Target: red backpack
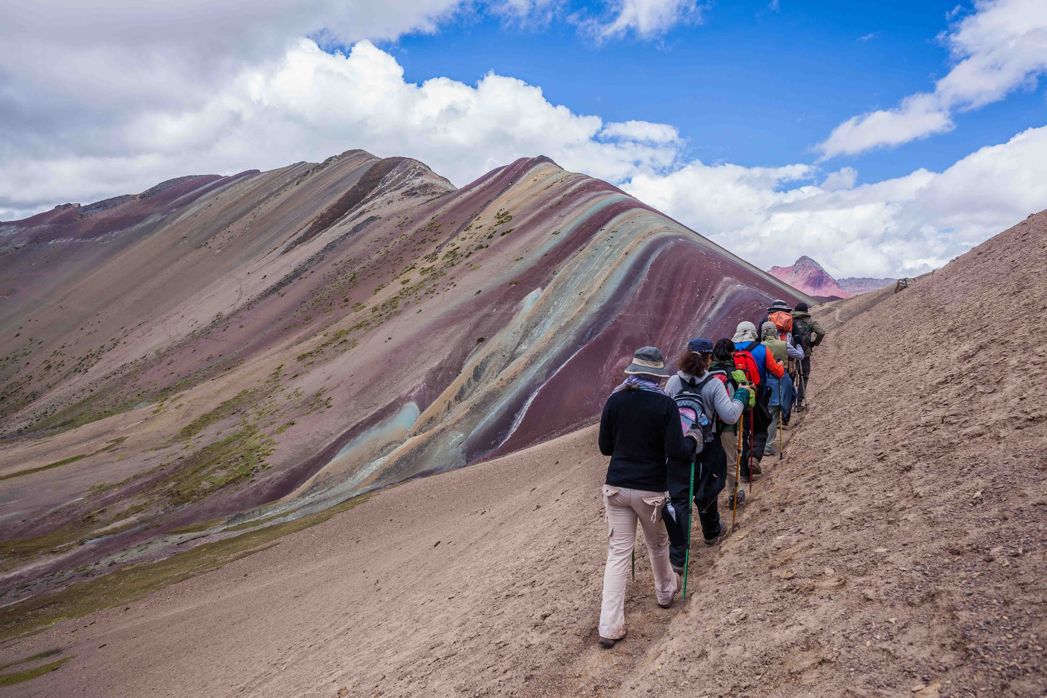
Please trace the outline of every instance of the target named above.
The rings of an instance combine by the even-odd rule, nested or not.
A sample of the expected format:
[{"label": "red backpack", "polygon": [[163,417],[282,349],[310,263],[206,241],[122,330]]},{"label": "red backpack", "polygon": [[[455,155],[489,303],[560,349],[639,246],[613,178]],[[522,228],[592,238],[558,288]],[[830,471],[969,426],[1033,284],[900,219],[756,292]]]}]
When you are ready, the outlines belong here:
[{"label": "red backpack", "polygon": [[732,355],[735,367],[741,370],[745,373],[750,384],[754,387],[760,386],[760,372],[759,367],[756,362],[750,351],[740,350],[735,350]]}]

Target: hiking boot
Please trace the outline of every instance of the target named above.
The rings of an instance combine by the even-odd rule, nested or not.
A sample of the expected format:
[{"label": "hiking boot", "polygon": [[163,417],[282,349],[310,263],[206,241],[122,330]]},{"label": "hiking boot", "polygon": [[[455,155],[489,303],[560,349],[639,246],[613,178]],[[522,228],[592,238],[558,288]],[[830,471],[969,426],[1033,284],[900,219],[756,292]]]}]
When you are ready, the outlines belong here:
[{"label": "hiking boot", "polygon": [[750,465],[750,475],[755,475],[757,476],[762,474],[763,472],[758,460],[754,460]]},{"label": "hiking boot", "polygon": [[674,604],[677,597],[679,593],[679,578],[678,581],[678,589],[673,594],[669,601],[665,603],[658,602],[658,606],[663,609],[671,608]]},{"label": "hiking boot", "polygon": [[600,646],[604,649],[610,649],[619,641],[625,638],[625,634],[621,638],[615,639],[607,638],[600,636],[598,638],[598,642]]},{"label": "hiking boot", "polygon": [[[741,507],[745,502],[745,490],[738,490],[738,506]],[[729,495],[727,508],[730,510],[734,508],[734,495]]]},{"label": "hiking boot", "polygon": [[727,531],[721,520],[718,532],[714,537],[710,538],[705,538],[704,541],[706,545],[711,546],[718,544],[723,538]]}]

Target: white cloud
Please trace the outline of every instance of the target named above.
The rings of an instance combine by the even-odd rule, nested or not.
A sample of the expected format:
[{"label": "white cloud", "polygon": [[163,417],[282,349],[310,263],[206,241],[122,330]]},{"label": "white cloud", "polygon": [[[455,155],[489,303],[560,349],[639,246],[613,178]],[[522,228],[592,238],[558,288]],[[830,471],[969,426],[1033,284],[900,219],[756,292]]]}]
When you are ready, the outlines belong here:
[{"label": "white cloud", "polygon": [[954,63],[947,75],[937,81],[933,92],[916,94],[905,98],[898,107],[855,116],[839,125],[818,148],[824,157],[860,153],[874,148],[894,146],[953,129],[952,115],[958,111],[974,109],[1002,99],[1014,90],[1035,85],[1037,78],[1047,70],[1047,3],[1042,0],[982,0],[976,3],[976,11],[962,19],[943,35]]},{"label": "white cloud", "polygon": [[816,258],[833,272],[847,276],[882,276],[915,275],[935,268],[1033,212],[1047,208],[1047,126],[1027,130],[1003,144],[981,148],[940,173],[919,169],[906,176],[854,187],[835,188],[841,182],[853,185],[854,172],[848,168],[829,175],[823,184],[784,188],[791,182],[808,181],[815,171],[805,164],[779,168],[749,168],[693,162],[665,176],[639,175],[623,187],[632,194],[673,216],[745,258],[765,268],[775,264],[788,264],[804,253]]},{"label": "white cloud", "polygon": [[608,23],[595,25],[596,33],[603,38],[614,38],[632,33],[642,38],[651,38],[664,34],[678,24],[687,23],[699,23],[701,19],[701,8],[696,0],[617,0],[613,17]]},{"label": "white cloud", "polygon": [[0,153],[0,209],[0,220],[58,203],[53,197],[85,202],[119,193],[140,191],[160,180],[186,173],[214,172],[225,173],[251,168],[273,168],[304,159],[318,161],[354,146],[382,155],[410,155],[423,161],[459,185],[523,155],[547,154],[565,167],[617,182],[641,172],[660,171],[674,164],[680,146],[676,128],[663,124],[635,121],[606,124],[597,116],[575,114],[565,107],[551,104],[539,88],[510,77],[488,74],[474,86],[441,77],[419,84],[405,82],[403,70],[394,57],[366,41],[357,43],[348,56],[323,52],[313,41],[302,39],[278,60],[244,72],[193,109],[143,111],[124,121],[119,132],[110,132],[91,149]]},{"label": "white cloud", "polygon": [[857,170],[851,167],[844,167],[836,171],[832,172],[826,176],[821,185],[822,188],[828,191],[834,191],[850,189],[854,187],[857,179]]},{"label": "white cloud", "polygon": [[631,120],[624,122],[616,122],[608,123],[601,131],[599,135],[605,138],[627,140],[632,140],[640,142],[661,143],[669,144],[680,140],[678,130],[671,125],[644,121]]}]

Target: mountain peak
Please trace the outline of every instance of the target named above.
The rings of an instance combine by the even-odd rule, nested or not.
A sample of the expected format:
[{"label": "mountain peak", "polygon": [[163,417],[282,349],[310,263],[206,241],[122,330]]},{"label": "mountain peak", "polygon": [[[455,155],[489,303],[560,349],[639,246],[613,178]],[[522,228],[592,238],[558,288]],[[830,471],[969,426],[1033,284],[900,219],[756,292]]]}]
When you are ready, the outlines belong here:
[{"label": "mountain peak", "polygon": [[800,290],[812,296],[823,298],[847,298],[854,295],[843,289],[837,282],[819,263],[809,256],[803,255],[790,267],[784,267],[774,266],[769,270],[772,275]]}]

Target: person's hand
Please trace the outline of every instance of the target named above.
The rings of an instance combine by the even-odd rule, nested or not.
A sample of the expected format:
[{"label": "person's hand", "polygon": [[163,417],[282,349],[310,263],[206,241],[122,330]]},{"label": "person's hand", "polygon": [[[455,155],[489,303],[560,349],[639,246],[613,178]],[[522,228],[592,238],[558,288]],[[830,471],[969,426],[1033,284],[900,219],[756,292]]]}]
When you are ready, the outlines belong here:
[{"label": "person's hand", "polygon": [[692,427],[686,431],[684,435],[685,439],[690,440],[694,443],[692,449],[696,455],[701,449],[704,443],[704,437],[700,429],[696,429]]},{"label": "person's hand", "polygon": [[745,387],[739,386],[736,390],[732,398],[734,400],[738,401],[744,405],[742,406],[747,406],[752,407],[754,402],[750,399],[755,395]]}]

